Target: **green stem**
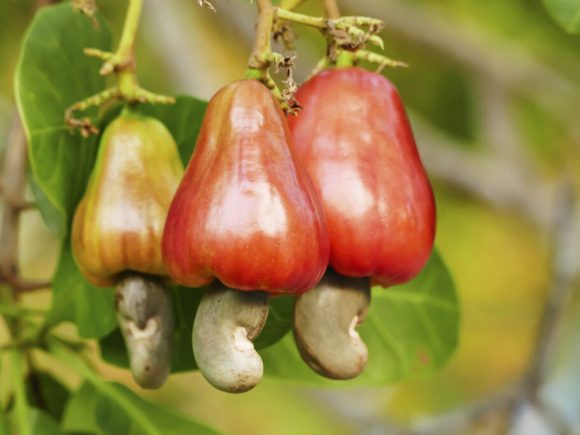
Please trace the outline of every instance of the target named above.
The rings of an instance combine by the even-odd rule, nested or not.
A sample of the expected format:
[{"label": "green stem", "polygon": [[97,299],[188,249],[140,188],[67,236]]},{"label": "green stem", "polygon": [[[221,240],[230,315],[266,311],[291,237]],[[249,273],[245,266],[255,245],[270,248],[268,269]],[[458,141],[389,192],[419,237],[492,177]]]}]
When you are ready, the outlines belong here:
[{"label": "green stem", "polygon": [[15,413],[18,430],[18,435],[31,435],[30,428],[28,422],[28,417],[29,409],[24,380],[25,368],[24,370],[25,363],[23,355],[19,350],[10,351],[10,362],[12,370],[12,375],[14,387],[15,401]]},{"label": "green stem", "polygon": [[135,43],[139,21],[143,4],[143,0],[129,0],[129,4],[121,38],[116,54],[118,65],[121,67],[118,74],[118,86],[120,94],[128,99],[132,99],[138,87],[135,64]]},{"label": "green stem", "polygon": [[325,29],[327,26],[327,22],[325,18],[319,17],[314,17],[307,15],[294,12],[284,9],[280,8],[276,8],[276,17],[283,20],[305,25],[319,29]]},{"label": "green stem", "polygon": [[116,73],[117,81],[115,86],[76,103],[69,107],[65,113],[65,123],[71,127],[80,129],[82,135],[86,137],[98,133],[98,129],[94,126],[89,118],[75,119],[74,114],[78,111],[82,111],[94,106],[99,106],[113,99],[118,99],[129,103],[174,104],[175,98],[155,94],[143,89],[139,86],[136,73],[135,44],[139,22],[143,6],[143,0],[130,0],[121,37],[116,51],[112,53],[92,48],[85,48],[85,54],[105,61],[100,71],[101,76]]},{"label": "green stem", "polygon": [[[276,17],[283,20],[305,25],[322,30],[327,29],[329,18],[316,17],[294,12],[279,8],[275,8]],[[336,27],[359,26],[381,26],[384,24],[381,20],[369,17],[351,16],[347,16],[343,17],[335,18],[330,19]]]},{"label": "green stem", "polygon": [[336,59],[335,66],[338,68],[347,68],[353,66],[354,62],[354,58],[353,53],[348,52],[343,50],[341,50]]},{"label": "green stem", "polygon": [[125,21],[122,34],[117,52],[120,57],[124,59],[130,59],[134,57],[134,52],[135,42],[138,26],[143,4],[143,0],[129,0],[129,4]]},{"label": "green stem", "polygon": [[[392,59],[378,53],[368,51],[364,50],[359,50],[353,53],[348,53],[356,60],[362,60],[370,62],[379,65],[380,69],[387,67],[395,68],[400,67],[408,67],[408,64],[402,61]],[[338,65],[338,59],[337,61],[337,67]]]}]

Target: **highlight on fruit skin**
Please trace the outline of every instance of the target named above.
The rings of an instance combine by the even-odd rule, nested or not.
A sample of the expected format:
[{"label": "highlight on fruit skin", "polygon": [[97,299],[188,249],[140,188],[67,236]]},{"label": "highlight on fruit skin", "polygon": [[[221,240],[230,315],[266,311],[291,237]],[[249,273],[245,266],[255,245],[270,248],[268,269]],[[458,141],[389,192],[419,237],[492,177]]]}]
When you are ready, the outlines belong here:
[{"label": "highlight on fruit skin", "polygon": [[285,117],[272,93],[260,82],[253,80],[241,80],[226,86],[210,100],[191,160],[169,210],[163,240],[163,256],[171,277],[183,286],[198,287],[212,283],[197,311],[192,334],[192,343],[196,360],[202,374],[215,387],[228,392],[248,391],[260,381],[263,369],[261,359],[253,347],[252,341],[262,329],[268,310],[268,293],[300,294],[311,288],[321,279],[328,262],[328,237],[323,210],[309,177],[294,152]]},{"label": "highlight on fruit skin", "polygon": [[171,345],[174,324],[172,307],[167,285],[167,272],[162,260],[161,247],[162,234],[169,204],[183,173],[183,168],[175,142],[166,127],[156,119],[131,112],[126,109],[108,125],[101,139],[94,169],[90,177],[86,191],[75,212],[71,233],[73,254],[80,270],[88,281],[98,287],[116,286],[118,322],[127,346],[134,380],[143,388],[158,388],[164,383],[170,371]]}]

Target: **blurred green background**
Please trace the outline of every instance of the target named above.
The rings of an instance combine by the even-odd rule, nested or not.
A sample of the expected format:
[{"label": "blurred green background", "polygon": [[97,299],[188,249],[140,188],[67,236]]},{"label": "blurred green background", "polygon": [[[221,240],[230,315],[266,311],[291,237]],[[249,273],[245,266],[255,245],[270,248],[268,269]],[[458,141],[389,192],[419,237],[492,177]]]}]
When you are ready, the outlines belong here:
[{"label": "blurred green background", "polygon": [[[323,390],[267,379],[256,389],[243,395],[228,395],[212,389],[198,373],[175,375],[161,391],[139,393],[231,434],[321,434],[396,433],[395,427],[415,426],[426,427],[442,415],[454,415],[516,384],[529,367],[535,348],[540,320],[552,279],[554,240],[552,236],[562,179],[568,180],[578,192],[580,181],[580,37],[567,35],[550,17],[541,0],[341,0],[343,13],[378,17],[385,20],[385,55],[410,63],[409,69],[383,71],[396,85],[408,107],[424,162],[434,182],[438,209],[437,244],[457,284],[461,301],[462,321],[459,347],[447,365],[433,376],[385,388]],[[242,76],[251,45],[255,8],[244,0],[213,0],[217,13],[199,7],[194,0],[148,0],[145,5],[138,47],[138,72],[143,86],[160,93],[188,93],[208,100],[220,87]],[[551,358],[551,375],[541,392],[573,427],[580,427],[580,342],[577,332],[580,325],[580,298],[574,294],[568,303]],[[14,113],[12,79],[22,37],[34,11],[35,1],[0,0],[0,148]],[[49,277],[57,257],[56,237],[50,234],[35,213],[23,215],[21,260],[24,276]],[[324,41],[316,31],[297,27],[297,80],[302,82],[325,51]],[[118,37],[124,16],[126,2],[98,0],[98,5]],[[506,417],[498,412],[472,426],[469,433],[499,433]],[[105,375],[138,389],[126,371],[102,364]],[[322,6],[315,0],[309,0],[297,10],[322,16]],[[45,303],[49,295],[34,296],[37,304]],[[571,256],[580,259],[580,245]]]}]

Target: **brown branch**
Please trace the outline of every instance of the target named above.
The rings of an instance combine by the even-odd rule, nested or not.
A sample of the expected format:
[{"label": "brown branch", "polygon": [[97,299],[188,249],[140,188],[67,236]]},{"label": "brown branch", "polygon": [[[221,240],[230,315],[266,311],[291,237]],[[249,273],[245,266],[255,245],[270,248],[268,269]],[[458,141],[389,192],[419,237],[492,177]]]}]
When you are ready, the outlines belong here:
[{"label": "brown branch", "polygon": [[27,153],[26,142],[20,121],[15,114],[8,138],[8,142],[4,157],[2,174],[0,174],[4,204],[0,226],[0,281],[8,282],[18,276],[17,256],[18,246],[19,216],[22,210],[18,205],[26,202],[25,197]]},{"label": "brown branch", "polygon": [[0,221],[0,283],[5,283],[16,292],[28,292],[51,287],[49,282],[26,280],[20,276],[18,264],[18,237],[21,213],[31,207],[33,203],[26,200],[25,193],[27,178],[27,147],[25,135],[19,117],[15,113],[7,141],[7,147],[4,153],[2,169],[0,174],[1,194],[4,204]]},{"label": "brown branch", "polygon": [[540,400],[539,394],[542,386],[545,382],[555,343],[555,339],[563,312],[570,298],[574,280],[579,272],[578,244],[580,240],[580,221],[575,213],[575,202],[574,191],[571,183],[565,183],[559,193],[559,204],[553,230],[555,243],[552,269],[553,269],[551,282],[549,288],[548,299],[543,313],[529,370],[523,380],[520,401],[534,403]]}]

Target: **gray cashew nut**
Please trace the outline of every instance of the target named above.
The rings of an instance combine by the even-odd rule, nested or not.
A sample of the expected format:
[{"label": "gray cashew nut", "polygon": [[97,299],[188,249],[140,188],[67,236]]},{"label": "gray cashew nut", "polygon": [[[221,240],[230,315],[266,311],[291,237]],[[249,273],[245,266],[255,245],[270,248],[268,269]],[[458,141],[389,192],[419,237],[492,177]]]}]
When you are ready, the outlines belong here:
[{"label": "gray cashew nut", "polygon": [[128,350],[132,374],[136,382],[143,388],[151,389],[161,387],[165,382],[170,372],[171,358],[171,349],[174,324],[173,309],[169,292],[161,278],[135,273],[129,273],[122,277],[116,288],[116,305],[117,319]]},{"label": "gray cashew nut", "polygon": [[359,375],[366,365],[368,358],[367,348],[355,328],[365,319],[370,303],[370,280],[366,278],[348,278],[329,270],[317,286],[297,298],[294,316],[294,335],[296,344],[303,359],[312,369],[321,375],[333,379],[350,379]]},{"label": "gray cashew nut", "polygon": [[194,322],[192,338],[193,349],[196,362],[201,372],[211,385],[222,391],[236,393],[247,391],[258,384],[263,374],[263,363],[252,342],[261,332],[266,322],[269,310],[267,293],[258,291],[248,292],[231,289],[221,285],[210,288],[203,297],[197,311]]}]

